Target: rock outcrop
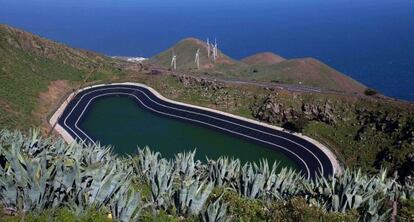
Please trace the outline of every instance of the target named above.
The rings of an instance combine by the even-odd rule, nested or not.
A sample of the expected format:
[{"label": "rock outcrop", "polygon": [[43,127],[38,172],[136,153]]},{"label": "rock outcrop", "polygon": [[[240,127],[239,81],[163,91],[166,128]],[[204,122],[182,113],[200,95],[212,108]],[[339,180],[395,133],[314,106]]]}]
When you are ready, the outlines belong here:
[{"label": "rock outcrop", "polygon": [[261,105],[257,103],[251,106],[252,115],[257,119],[273,124],[282,124],[290,121],[299,119],[312,120],[323,122],[332,125],[336,123],[337,118],[340,118],[339,114],[334,110],[332,102],[328,100],[324,103],[321,104],[317,103],[309,103],[301,102],[301,106],[286,106],[284,103],[278,102],[277,97],[272,96],[268,96],[265,100]]}]

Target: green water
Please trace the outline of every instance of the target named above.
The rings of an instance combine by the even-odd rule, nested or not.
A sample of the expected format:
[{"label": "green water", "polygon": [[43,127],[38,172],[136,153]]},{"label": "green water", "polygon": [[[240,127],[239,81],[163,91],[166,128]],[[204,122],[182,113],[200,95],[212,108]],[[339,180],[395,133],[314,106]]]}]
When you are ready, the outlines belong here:
[{"label": "green water", "polygon": [[205,161],[205,157],[214,158],[225,155],[226,156],[239,158],[243,161],[257,161],[263,158],[267,158],[271,162],[278,160],[282,166],[287,166],[297,168],[296,163],[282,153],[271,150],[268,148],[232,135],[226,134],[215,130],[150,112],[140,108],[134,99],[127,97],[115,96],[97,98],[91,105],[90,110],[79,125],[84,131],[98,139],[103,145],[113,145],[115,153],[122,154],[132,154],[136,153],[136,148],[148,146],[154,151],[158,151],[166,158],[174,157],[175,153],[197,149],[197,158]]}]

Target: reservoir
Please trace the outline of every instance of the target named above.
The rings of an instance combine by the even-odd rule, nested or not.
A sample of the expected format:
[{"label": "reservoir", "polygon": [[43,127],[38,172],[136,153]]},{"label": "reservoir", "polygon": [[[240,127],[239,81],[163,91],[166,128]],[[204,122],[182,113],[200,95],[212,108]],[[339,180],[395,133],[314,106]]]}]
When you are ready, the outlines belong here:
[{"label": "reservoir", "polygon": [[202,161],[206,161],[206,157],[213,159],[223,156],[238,158],[243,162],[248,161],[258,161],[265,158],[271,163],[278,161],[281,166],[298,169],[297,163],[279,151],[273,150],[265,144],[250,140],[219,130],[180,119],[163,115],[143,108],[136,99],[130,96],[120,95],[109,95],[96,98],[92,100],[79,122],[78,126],[95,141],[99,141],[103,145],[110,145],[114,147],[114,152],[121,155],[127,154],[134,155],[137,151],[137,147],[143,148],[147,146],[152,150],[160,152],[164,158],[172,158],[179,152],[197,150],[196,154],[196,158]]}]

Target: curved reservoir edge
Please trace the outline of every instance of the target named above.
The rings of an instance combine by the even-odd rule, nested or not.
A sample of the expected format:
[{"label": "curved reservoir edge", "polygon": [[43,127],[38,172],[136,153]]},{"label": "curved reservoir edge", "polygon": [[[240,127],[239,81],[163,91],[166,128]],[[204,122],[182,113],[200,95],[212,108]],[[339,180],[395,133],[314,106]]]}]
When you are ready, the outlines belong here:
[{"label": "curved reservoir edge", "polygon": [[207,163],[207,159],[217,159],[222,156],[240,159],[241,163],[252,162],[257,162],[266,158],[271,165],[275,160],[279,167],[288,167],[300,172],[300,168],[295,160],[276,150],[266,144],[216,128],[172,116],[159,113],[151,110],[144,106],[140,100],[133,96],[114,92],[116,93],[103,93],[94,96],[95,98],[90,103],[77,125],[83,131],[95,141],[99,141],[101,145],[109,145],[113,148],[113,152],[122,155],[126,154],[129,155],[137,153],[136,147],[150,147],[152,151],[160,152],[163,158],[170,159],[174,159],[178,153],[192,151],[196,150],[195,159]]},{"label": "curved reservoir edge", "polygon": [[[125,82],[125,83],[102,84],[86,87],[70,94],[68,97],[57,110],[51,118],[49,122],[62,137],[66,142],[70,143],[74,142],[76,138],[83,139],[75,134],[71,128],[66,125],[61,117],[68,114],[67,108],[69,104],[74,103],[73,99],[79,100],[77,95],[95,91],[98,89],[121,88],[127,88],[131,90],[141,89],[146,97],[157,105],[167,110],[175,110],[175,112],[186,112],[185,115],[192,114],[195,119],[201,117],[210,118],[216,120],[222,124],[232,124],[240,128],[240,130],[254,130],[271,137],[278,137],[290,143],[294,143],[292,147],[288,148],[294,150],[296,157],[301,159],[305,158],[308,164],[314,166],[309,172],[308,177],[316,175],[317,171],[321,170],[325,176],[333,174],[341,174],[342,170],[336,157],[328,148],[315,140],[301,134],[286,131],[282,128],[260,122],[220,111],[192,105],[170,100],[164,97],[155,90],[148,86],[138,83]],[[319,161],[321,169],[315,167],[314,160]]]}]

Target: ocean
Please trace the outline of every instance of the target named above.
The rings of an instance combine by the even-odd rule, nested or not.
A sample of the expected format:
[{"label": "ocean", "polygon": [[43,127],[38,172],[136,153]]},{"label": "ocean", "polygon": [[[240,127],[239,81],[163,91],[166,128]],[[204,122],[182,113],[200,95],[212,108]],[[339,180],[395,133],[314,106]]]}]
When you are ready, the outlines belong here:
[{"label": "ocean", "polygon": [[109,55],[150,57],[164,50],[183,38],[191,36],[203,39],[217,39],[220,49],[233,58],[239,59],[261,51],[270,51],[287,58],[306,57],[314,57],[324,62],[370,87],[374,88],[388,96],[406,100],[414,101],[414,0],[408,0],[231,0],[53,0],[0,0],[0,23],[5,23],[72,46],[96,51]]}]

